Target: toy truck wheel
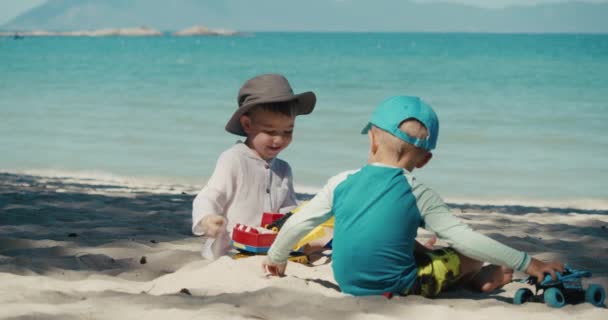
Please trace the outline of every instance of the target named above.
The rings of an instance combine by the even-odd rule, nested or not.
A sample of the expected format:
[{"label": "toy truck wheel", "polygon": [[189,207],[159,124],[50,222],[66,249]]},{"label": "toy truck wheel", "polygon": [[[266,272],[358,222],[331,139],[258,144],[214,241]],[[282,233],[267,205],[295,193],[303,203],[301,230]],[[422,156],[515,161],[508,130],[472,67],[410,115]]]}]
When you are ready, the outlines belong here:
[{"label": "toy truck wheel", "polygon": [[556,288],[549,288],[547,289],[546,289],[543,296],[544,296],[545,303],[550,306],[556,308],[560,308],[564,306],[566,302],[563,294],[560,289]]},{"label": "toy truck wheel", "polygon": [[516,292],[513,298],[513,303],[516,305],[520,305],[529,301],[529,299],[533,296],[533,292],[529,289],[525,288],[521,288],[516,291]]},{"label": "toy truck wheel", "polygon": [[595,306],[599,307],[603,306],[606,294],[604,288],[601,286],[597,284],[591,284],[589,286],[585,292],[585,300]]}]

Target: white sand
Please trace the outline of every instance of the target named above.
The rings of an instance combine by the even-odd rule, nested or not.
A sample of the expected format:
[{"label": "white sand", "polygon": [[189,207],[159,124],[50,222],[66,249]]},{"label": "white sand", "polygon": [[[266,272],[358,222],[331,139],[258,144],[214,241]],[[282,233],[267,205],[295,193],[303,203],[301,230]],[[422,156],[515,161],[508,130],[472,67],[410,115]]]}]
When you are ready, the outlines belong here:
[{"label": "white sand", "polygon": [[[521,306],[512,305],[510,300],[515,291],[524,284],[514,282],[493,294],[487,295],[461,290],[446,293],[436,300],[413,296],[388,299],[381,297],[352,297],[338,292],[329,264],[312,267],[291,263],[284,278],[265,278],[261,269],[261,257],[236,260],[226,257],[211,263],[200,258],[199,251],[202,239],[190,235],[190,207],[193,196],[192,189],[169,186],[138,188],[86,180],[26,176],[0,173],[0,319],[312,319],[552,319],[608,319],[608,310],[586,304],[568,305],[561,309],[550,308],[543,304],[531,303]],[[592,271],[594,275],[589,281],[608,287],[608,208],[578,209],[539,207],[527,205],[454,204],[454,212],[482,233],[544,259],[561,259],[576,267]],[[150,193],[155,187],[163,193]],[[429,236],[421,233],[421,240]]]}]

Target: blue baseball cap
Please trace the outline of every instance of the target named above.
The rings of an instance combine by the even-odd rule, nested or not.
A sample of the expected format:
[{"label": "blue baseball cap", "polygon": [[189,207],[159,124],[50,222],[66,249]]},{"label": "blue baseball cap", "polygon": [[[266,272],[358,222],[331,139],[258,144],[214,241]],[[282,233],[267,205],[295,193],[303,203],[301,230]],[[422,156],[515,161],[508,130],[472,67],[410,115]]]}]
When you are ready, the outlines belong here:
[{"label": "blue baseball cap", "polygon": [[[380,104],[372,115],[371,119],[361,133],[365,134],[370,130],[373,125],[385,131],[410,144],[428,151],[433,150],[436,146],[439,130],[439,123],[438,118],[431,106],[427,104],[418,97],[408,96],[394,96],[387,99]],[[421,139],[410,136],[399,129],[402,122],[409,119],[415,119],[421,122],[426,128],[428,132],[427,138]]]}]

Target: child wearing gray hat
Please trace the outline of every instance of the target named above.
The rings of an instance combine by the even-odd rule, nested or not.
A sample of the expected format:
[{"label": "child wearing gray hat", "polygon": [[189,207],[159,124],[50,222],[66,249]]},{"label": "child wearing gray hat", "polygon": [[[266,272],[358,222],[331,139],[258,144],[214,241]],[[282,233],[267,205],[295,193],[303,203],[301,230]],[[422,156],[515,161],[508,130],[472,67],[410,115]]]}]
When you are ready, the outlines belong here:
[{"label": "child wearing gray hat", "polygon": [[[512,281],[513,269],[541,278],[548,272],[555,278],[555,273],[564,271],[562,262],[543,262],[530,256],[526,253],[509,247],[473,230],[453,215],[437,193],[418,181],[412,174],[413,169],[424,167],[431,158],[437,143],[439,128],[438,118],[432,108],[418,97],[394,96],[381,103],[362,132],[368,134],[370,143],[368,164],[358,170],[344,172],[331,178],[318,194],[283,225],[263,264],[267,272],[274,275],[284,274],[289,252],[300,238],[317,225],[331,217],[335,218],[333,238],[332,266],[334,277],[343,292],[354,295],[417,294],[432,298],[451,286],[466,284],[484,292],[490,292]],[[440,238],[448,241],[452,247],[430,250],[414,241],[419,227],[432,231]],[[482,261],[493,263],[483,267]]]},{"label": "child wearing gray hat", "polygon": [[292,179],[292,170],[287,162],[278,158],[278,154],[291,143],[296,116],[312,113],[317,99],[313,91],[295,94],[286,78],[278,74],[263,74],[248,80],[240,89],[238,95],[238,107],[228,122],[225,128],[228,132],[246,137],[244,142],[238,142],[220,155],[213,173],[205,186],[194,199],[192,215],[192,232],[196,235],[208,237],[202,251],[203,257],[214,260],[230,251],[230,234],[235,224],[258,225],[264,212],[288,212],[297,205]]}]

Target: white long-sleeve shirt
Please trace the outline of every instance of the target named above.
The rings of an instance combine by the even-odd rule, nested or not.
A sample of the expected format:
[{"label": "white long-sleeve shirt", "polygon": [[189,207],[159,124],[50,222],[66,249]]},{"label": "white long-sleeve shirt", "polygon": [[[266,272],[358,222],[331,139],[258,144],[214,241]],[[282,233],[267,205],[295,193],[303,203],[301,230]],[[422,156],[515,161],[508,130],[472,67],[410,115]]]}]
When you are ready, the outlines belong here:
[{"label": "white long-sleeve shirt", "polygon": [[208,259],[216,259],[230,250],[230,236],[233,228],[236,223],[254,226],[260,225],[263,212],[286,212],[294,208],[297,204],[293,185],[291,168],[287,162],[277,158],[267,161],[263,159],[254,151],[240,141],[219,156],[214,172],[203,189],[199,192],[193,202],[192,221],[192,232],[196,235],[205,235],[200,224],[205,215],[216,214],[227,217],[227,232],[216,239],[207,239],[203,247],[202,256]]}]

